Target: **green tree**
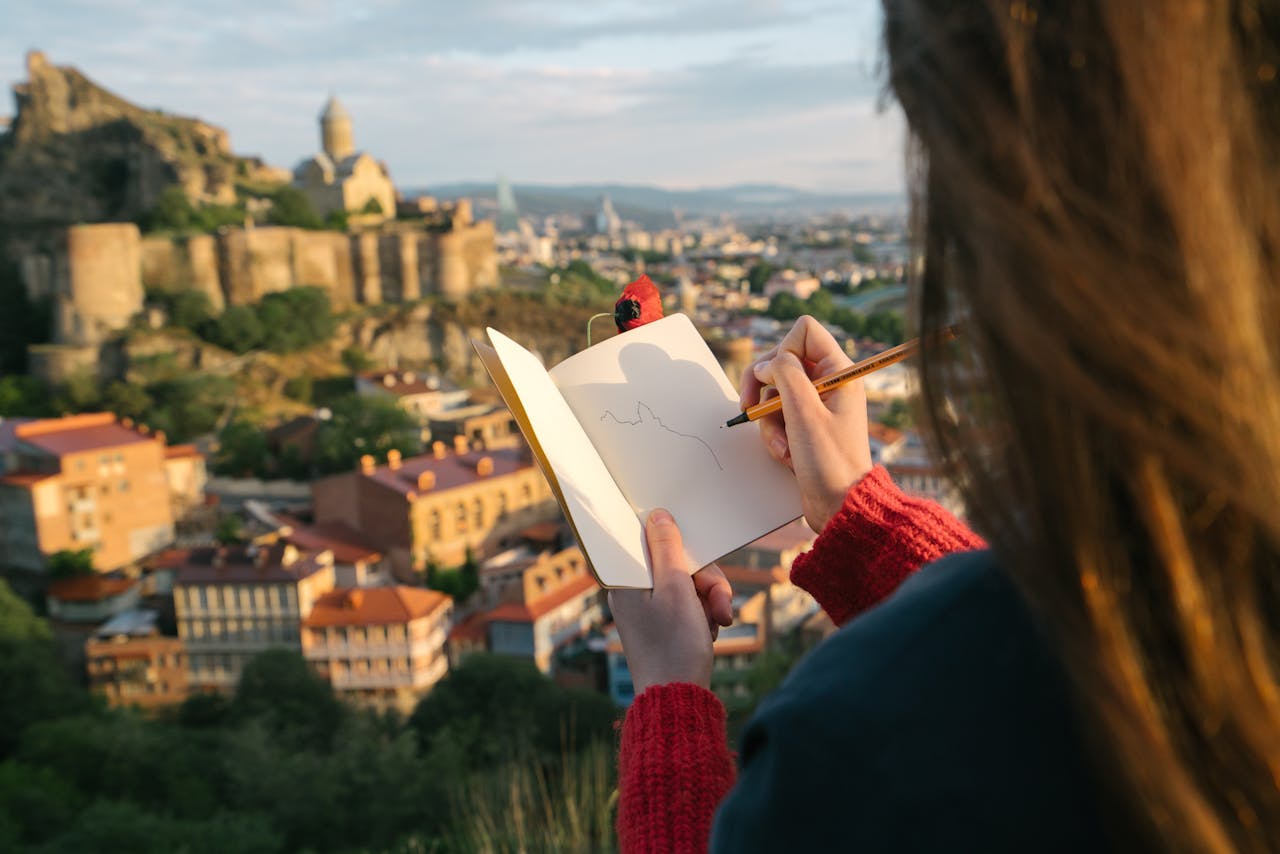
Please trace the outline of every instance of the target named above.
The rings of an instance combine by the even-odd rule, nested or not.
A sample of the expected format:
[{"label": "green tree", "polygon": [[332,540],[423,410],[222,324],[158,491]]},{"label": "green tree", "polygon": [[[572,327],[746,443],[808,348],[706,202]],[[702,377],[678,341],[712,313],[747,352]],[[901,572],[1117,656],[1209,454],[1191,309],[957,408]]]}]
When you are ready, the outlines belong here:
[{"label": "green tree", "polygon": [[46,621],[35,614],[30,605],[14,593],[8,583],[0,578],[0,642],[52,641],[53,635]]},{"label": "green tree", "polygon": [[903,314],[896,311],[874,312],[867,317],[863,327],[863,334],[883,343],[893,346],[903,343],[905,339],[905,324]]},{"label": "green tree", "polygon": [[235,382],[227,376],[194,374],[152,384],[148,389],[157,403],[150,416],[150,426],[165,431],[171,441],[180,442],[189,441],[213,430],[228,403],[234,399]]},{"label": "green tree", "polygon": [[342,210],[332,210],[325,216],[324,223],[325,228],[329,230],[340,231],[347,231],[349,228],[349,212]]},{"label": "green tree", "polygon": [[142,385],[116,380],[107,385],[102,404],[105,408],[122,418],[130,418],[136,421],[145,421],[155,402]]},{"label": "green tree", "polygon": [[234,477],[268,477],[271,458],[264,430],[260,426],[244,420],[233,420],[218,435],[218,449],[213,456],[213,468],[216,473]]},{"label": "green tree", "polygon": [[44,416],[54,414],[49,406],[48,393],[43,384],[35,377],[11,374],[0,378],[0,417],[35,416]]},{"label": "green tree", "polygon": [[771,298],[769,307],[766,312],[769,317],[783,321],[795,319],[805,313],[805,302],[790,292],[778,292]]},{"label": "green tree", "polygon": [[333,402],[331,419],[321,423],[316,434],[314,464],[320,474],[329,474],[350,470],[364,454],[382,458],[393,448],[407,456],[418,452],[420,428],[416,421],[392,400],[378,397],[372,398],[352,394]]},{"label": "green tree", "polygon": [[760,260],[753,264],[746,273],[751,293],[756,294],[763,294],[765,286],[768,281],[778,269],[766,261]]},{"label": "green tree", "polygon": [[213,307],[209,296],[201,290],[185,289],[173,293],[167,302],[167,307],[171,323],[176,326],[194,331],[201,329],[213,316]]},{"label": "green tree", "polygon": [[228,545],[241,542],[243,538],[242,523],[240,517],[235,514],[227,514],[218,519],[214,536],[216,540],[224,545]]},{"label": "green tree", "polygon": [[229,711],[233,720],[256,719],[270,731],[299,745],[328,746],[343,716],[343,707],[334,696],[329,684],[318,676],[297,652],[286,649],[270,649],[252,658],[243,671]]},{"label": "green tree", "polygon": [[360,214],[381,214],[385,213],[382,205],[376,197],[370,196],[360,210]]},{"label": "green tree", "polygon": [[223,348],[242,355],[262,345],[265,335],[263,326],[255,309],[250,306],[230,306],[216,320],[203,326],[201,336]]},{"label": "green tree", "polygon": [[144,216],[141,226],[144,231],[186,231],[192,227],[196,218],[196,211],[182,186],[177,184],[172,184],[163,190],[151,210]]},{"label": "green tree", "polygon": [[93,556],[93,549],[86,548],[78,550],[60,550],[49,556],[46,562],[46,570],[50,578],[61,579],[94,575]]},{"label": "green tree", "polygon": [[341,360],[345,367],[354,374],[369,370],[373,367],[374,362],[362,348],[357,346],[350,346],[343,349],[341,353]]},{"label": "green tree", "polygon": [[900,398],[895,398],[878,420],[886,426],[896,429],[908,429],[914,425],[914,415],[911,404],[907,400]]},{"label": "green tree", "polygon": [[102,401],[101,379],[89,370],[81,369],[71,374],[54,395],[54,409],[62,413],[74,413],[98,409]]},{"label": "green tree", "polygon": [[[53,331],[53,311],[51,298],[33,300],[29,298],[25,285],[16,265],[0,256],[0,372],[11,373],[22,373],[28,369],[28,350],[29,345],[49,342]],[[4,234],[0,232],[0,247],[5,244]]]},{"label": "green tree", "polygon": [[317,230],[323,228],[323,224],[305,194],[296,188],[286,185],[276,190],[271,196],[272,204],[268,219],[271,224]]}]

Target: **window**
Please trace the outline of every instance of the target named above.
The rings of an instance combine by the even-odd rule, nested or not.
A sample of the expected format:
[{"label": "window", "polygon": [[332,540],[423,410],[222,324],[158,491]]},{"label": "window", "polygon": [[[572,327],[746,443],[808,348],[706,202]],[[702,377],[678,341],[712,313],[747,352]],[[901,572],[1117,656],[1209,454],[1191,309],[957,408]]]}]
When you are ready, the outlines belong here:
[{"label": "window", "polygon": [[509,499],[507,493],[504,491],[498,495],[498,511],[497,518],[501,520],[505,519],[508,514]]},{"label": "window", "polygon": [[462,533],[467,531],[467,512],[465,504],[460,502],[456,505],[455,514],[455,519],[456,525],[454,530],[458,533]]},{"label": "window", "polygon": [[473,520],[477,529],[482,528],[484,524],[484,508],[482,499],[476,498],[473,503]]},{"label": "window", "polygon": [[122,493],[128,492],[130,489],[130,482],[127,478],[123,479],[119,482],[119,491]]},{"label": "window", "polygon": [[430,535],[433,541],[438,540],[442,538],[442,530],[441,515],[438,509],[431,509],[429,516],[429,527]]},{"label": "window", "polygon": [[527,483],[522,486],[522,494],[523,504],[526,506],[532,503],[532,487]]},{"label": "window", "polygon": [[287,609],[289,605],[288,588],[282,585],[277,587],[278,603],[282,609]]}]

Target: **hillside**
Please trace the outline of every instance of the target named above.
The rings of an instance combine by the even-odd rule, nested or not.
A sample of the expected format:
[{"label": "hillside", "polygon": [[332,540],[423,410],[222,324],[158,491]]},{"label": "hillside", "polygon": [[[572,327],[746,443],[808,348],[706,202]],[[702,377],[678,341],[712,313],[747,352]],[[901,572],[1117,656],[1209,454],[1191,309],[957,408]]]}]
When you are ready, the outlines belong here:
[{"label": "hillside", "polygon": [[9,131],[0,136],[0,226],[34,226],[89,222],[134,220],[153,205],[165,187],[178,183],[193,201],[233,203],[236,182],[278,179],[279,173],[257,160],[233,155],[225,130],[198,120],[142,108],[99,86],[75,68],[53,66],[42,53],[34,51],[27,56],[28,81],[13,86],[16,114]]}]

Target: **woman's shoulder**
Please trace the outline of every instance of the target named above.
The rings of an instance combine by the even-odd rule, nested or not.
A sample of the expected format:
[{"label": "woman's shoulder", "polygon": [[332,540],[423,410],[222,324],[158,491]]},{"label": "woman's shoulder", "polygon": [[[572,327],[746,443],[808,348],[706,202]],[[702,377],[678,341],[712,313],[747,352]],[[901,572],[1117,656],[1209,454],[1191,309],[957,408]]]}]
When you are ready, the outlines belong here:
[{"label": "woman's shoulder", "polygon": [[756,824],[755,834],[772,832],[770,815],[783,816],[791,834],[802,828],[813,843],[876,848],[1069,848],[1101,841],[1092,780],[1065,677],[1031,616],[988,551],[953,555],[922,569],[885,602],[851,622],[807,656],[775,693],[765,700],[743,735],[742,777],[717,818],[717,844]]}]

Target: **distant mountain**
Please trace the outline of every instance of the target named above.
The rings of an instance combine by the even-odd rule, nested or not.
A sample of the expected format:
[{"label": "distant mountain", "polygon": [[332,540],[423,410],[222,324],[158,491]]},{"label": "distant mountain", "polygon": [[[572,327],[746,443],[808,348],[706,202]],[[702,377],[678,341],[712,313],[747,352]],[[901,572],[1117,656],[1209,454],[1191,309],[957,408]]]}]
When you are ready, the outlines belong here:
[{"label": "distant mountain", "polygon": [[[586,214],[595,211],[601,196],[608,195],[620,216],[653,225],[674,223],[672,211],[678,210],[686,215],[700,216],[726,214],[754,218],[788,215],[842,212],[853,214],[875,212],[897,212],[905,210],[905,197],[898,194],[854,194],[818,193],[775,184],[748,184],[692,190],[670,190],[652,186],[614,184],[554,185],[518,184],[512,187],[521,213],[537,215],[571,212]],[[417,192],[447,199],[466,196],[475,199],[495,199],[495,183],[464,182],[406,191],[408,195]],[[654,223],[661,218],[666,223]]]}]

